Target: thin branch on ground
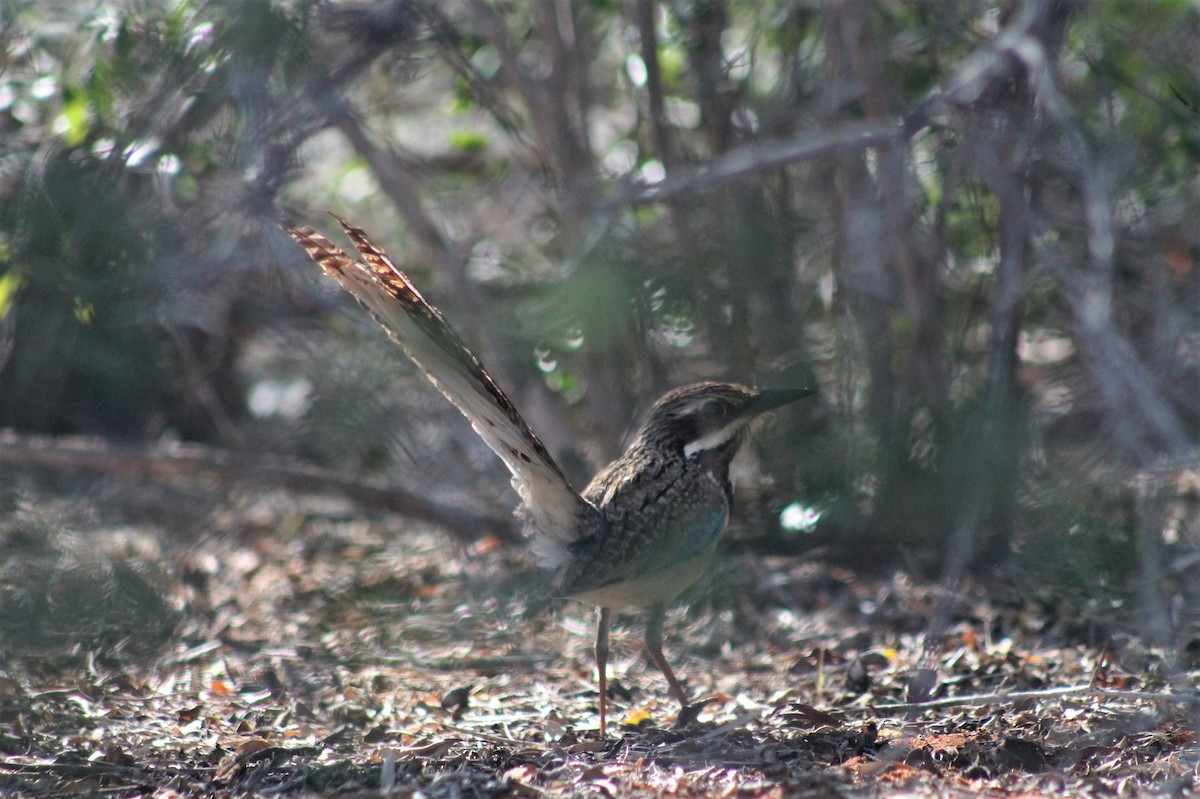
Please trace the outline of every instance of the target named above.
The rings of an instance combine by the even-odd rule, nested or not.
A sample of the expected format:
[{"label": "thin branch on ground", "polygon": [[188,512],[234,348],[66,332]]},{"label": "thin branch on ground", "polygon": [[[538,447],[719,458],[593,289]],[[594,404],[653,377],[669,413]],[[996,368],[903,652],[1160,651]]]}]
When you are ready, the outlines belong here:
[{"label": "thin branch on ground", "polygon": [[1053,688],[1011,692],[999,691],[991,693],[948,697],[917,703],[895,703],[874,705],[873,710],[889,712],[965,706],[982,706],[1052,698],[1061,696],[1086,695],[1131,701],[1162,701],[1186,704],[1200,704],[1200,696],[1192,694],[1179,694],[1111,689],[1097,687],[1089,684]]}]

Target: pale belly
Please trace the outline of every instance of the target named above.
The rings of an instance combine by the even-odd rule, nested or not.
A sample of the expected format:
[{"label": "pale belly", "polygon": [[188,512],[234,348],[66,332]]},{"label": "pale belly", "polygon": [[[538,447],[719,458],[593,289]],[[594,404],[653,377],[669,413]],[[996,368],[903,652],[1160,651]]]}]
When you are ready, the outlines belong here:
[{"label": "pale belly", "polygon": [[570,597],[601,607],[611,608],[647,606],[671,600],[698,579],[705,569],[711,557],[711,552],[704,552],[667,568],[603,586],[586,592],[571,594]]}]

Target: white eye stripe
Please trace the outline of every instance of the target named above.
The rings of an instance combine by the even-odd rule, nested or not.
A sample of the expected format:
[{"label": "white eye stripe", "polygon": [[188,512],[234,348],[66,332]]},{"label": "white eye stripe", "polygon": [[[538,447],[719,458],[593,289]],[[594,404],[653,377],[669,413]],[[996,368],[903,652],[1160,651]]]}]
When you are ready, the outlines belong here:
[{"label": "white eye stripe", "polygon": [[690,457],[700,452],[716,449],[724,445],[736,435],[745,424],[741,420],[706,434],[686,444],[683,449],[684,457]]}]

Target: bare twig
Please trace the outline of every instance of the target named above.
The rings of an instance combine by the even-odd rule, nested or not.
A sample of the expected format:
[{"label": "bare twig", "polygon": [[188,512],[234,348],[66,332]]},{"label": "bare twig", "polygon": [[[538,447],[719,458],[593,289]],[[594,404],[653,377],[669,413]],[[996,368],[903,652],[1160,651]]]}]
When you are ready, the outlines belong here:
[{"label": "bare twig", "polygon": [[[450,731],[467,737],[467,741],[476,740],[481,740],[501,745],[535,749],[540,750],[550,750],[549,746],[539,742],[512,738],[488,733],[481,730],[468,729],[445,722],[441,722],[441,726]],[[486,717],[482,720],[487,721]]]},{"label": "bare twig", "polygon": [[712,188],[721,184],[777,169],[792,163],[824,156],[839,148],[869,147],[900,136],[903,131],[899,121],[876,122],[857,122],[801,134],[791,138],[743,145],[713,159],[703,166],[651,186],[635,186],[615,200],[614,204],[642,205],[661,202],[693,192]]},{"label": "bare twig", "polygon": [[1052,243],[1043,245],[1048,261],[1074,313],[1077,334],[1087,357],[1119,444],[1138,465],[1148,465],[1164,453],[1177,458],[1195,455],[1195,444],[1174,409],[1164,397],[1156,379],[1115,324],[1112,313],[1114,236],[1111,203],[1104,166],[1096,159],[1045,63],[1044,53],[1035,41],[1025,41],[1019,50],[1037,94],[1039,104],[1062,133],[1081,193],[1086,223],[1086,259],[1083,271],[1067,266],[1072,261]]},{"label": "bare twig", "polygon": [[1084,684],[1071,686],[1024,691],[999,692],[942,698],[918,703],[895,703],[874,705],[873,709],[880,712],[903,711],[963,706],[982,706],[996,704],[1009,704],[1013,702],[1047,699],[1064,696],[1081,695],[1091,695],[1113,699],[1132,701],[1158,701],[1188,704],[1200,704],[1200,696],[1193,694],[1177,694],[1109,689]]},{"label": "bare twig", "polygon": [[646,86],[649,117],[657,154],[669,173],[673,171],[678,162],[669,124],[665,112],[662,79],[658,55],[658,38],[655,22],[657,4],[649,0],[636,0],[636,19],[640,42],[640,54],[646,69]]},{"label": "bare twig", "polygon": [[519,93],[530,114],[529,122],[534,130],[540,151],[552,165],[567,196],[590,181],[593,171],[593,160],[581,122],[572,111],[567,93],[570,77],[561,73],[568,72],[569,43],[563,40],[563,31],[570,31],[574,37],[574,23],[568,11],[562,11],[544,2],[536,4],[533,15],[539,38],[553,52],[549,62],[560,69],[550,69],[545,77],[535,77],[535,73],[522,65],[518,46],[503,15],[489,4],[480,0],[472,0],[469,4],[474,25],[495,48],[500,57],[503,75]]}]

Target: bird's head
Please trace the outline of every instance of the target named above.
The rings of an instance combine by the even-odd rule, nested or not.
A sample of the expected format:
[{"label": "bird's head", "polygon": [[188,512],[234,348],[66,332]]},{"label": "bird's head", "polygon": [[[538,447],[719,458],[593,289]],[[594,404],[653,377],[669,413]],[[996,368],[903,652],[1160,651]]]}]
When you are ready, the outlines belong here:
[{"label": "bird's head", "polygon": [[651,409],[637,436],[638,440],[650,445],[680,452],[688,458],[709,454],[735,454],[747,427],[752,420],[766,412],[814,394],[813,389],[769,389],[758,391],[738,384],[714,382],[700,382],[674,389],[659,399]]}]

